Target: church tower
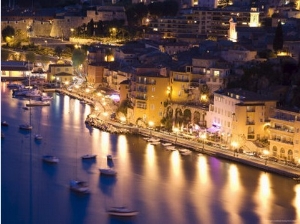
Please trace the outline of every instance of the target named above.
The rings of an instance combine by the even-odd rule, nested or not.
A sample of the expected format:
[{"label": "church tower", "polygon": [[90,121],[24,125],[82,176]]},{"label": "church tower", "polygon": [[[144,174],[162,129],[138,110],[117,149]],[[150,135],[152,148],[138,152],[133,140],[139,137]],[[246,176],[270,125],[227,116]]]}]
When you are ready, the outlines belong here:
[{"label": "church tower", "polygon": [[237,22],[235,18],[231,18],[229,21],[228,39],[229,40],[233,42],[237,42],[237,37],[236,26]]}]

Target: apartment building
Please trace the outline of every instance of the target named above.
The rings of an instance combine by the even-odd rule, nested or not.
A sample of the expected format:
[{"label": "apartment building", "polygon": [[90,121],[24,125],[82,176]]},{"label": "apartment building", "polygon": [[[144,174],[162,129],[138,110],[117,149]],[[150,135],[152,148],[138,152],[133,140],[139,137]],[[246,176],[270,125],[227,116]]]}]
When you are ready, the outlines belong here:
[{"label": "apartment building", "polygon": [[163,117],[164,107],[164,102],[168,100],[167,88],[169,85],[169,77],[162,75],[164,71],[159,71],[165,69],[155,68],[152,66],[140,66],[135,68],[135,71],[131,80],[129,96],[133,105],[133,109],[128,109],[127,114],[127,121],[130,123],[148,126],[150,121],[152,126],[160,126]]},{"label": "apartment building", "polygon": [[74,70],[72,65],[68,64],[50,64],[48,70],[47,77],[47,81],[55,81],[60,83],[64,83],[69,82],[69,83],[73,80],[74,74]]},{"label": "apartment building", "polygon": [[270,116],[270,123],[269,130],[270,134],[269,143],[270,143],[269,148],[269,156],[277,157],[277,158],[288,161],[296,162],[296,163],[300,162],[300,114],[299,110],[289,110],[276,108],[274,116]]},{"label": "apartment building", "polygon": [[237,88],[238,89],[228,89],[216,91],[214,94],[214,104],[210,106],[210,110],[207,119],[207,123],[210,131],[217,134],[227,139],[222,139],[230,143],[236,142],[236,147],[241,147],[247,140],[268,139],[268,133],[265,128],[269,121],[269,117],[273,117],[276,104],[276,100],[266,96],[260,95],[256,93]]},{"label": "apartment building", "polygon": [[180,17],[170,17],[160,18],[156,20],[150,22],[150,27],[154,30],[163,33],[165,37],[176,37],[185,34],[191,34],[204,35],[222,38],[227,38],[231,19],[234,18],[236,27],[254,27],[259,26],[264,17],[264,13],[255,8],[251,8],[243,9],[235,7],[228,7],[221,9],[212,9],[201,7],[195,7],[184,10],[183,13]]}]

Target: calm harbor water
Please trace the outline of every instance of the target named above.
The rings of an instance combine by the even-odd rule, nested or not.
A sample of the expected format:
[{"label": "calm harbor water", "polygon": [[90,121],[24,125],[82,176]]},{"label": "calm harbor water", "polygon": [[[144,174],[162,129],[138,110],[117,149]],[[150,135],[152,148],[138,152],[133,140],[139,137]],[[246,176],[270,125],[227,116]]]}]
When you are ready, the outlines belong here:
[{"label": "calm harbor water", "polygon": [[[9,127],[0,127],[5,136],[1,141],[1,224],[40,224],[55,223],[59,224],[126,223],[161,224],[166,223],[179,224],[192,223],[216,224],[239,223],[300,223],[300,185],[291,179],[265,172],[243,165],[196,153],[188,156],[182,156],[176,151],[167,151],[160,145],[150,145],[139,136],[110,134],[86,126],[84,120],[91,110],[89,106],[67,96],[52,94],[54,98],[49,107],[34,107],[31,111],[21,109],[27,101],[23,99],[12,98],[11,91],[6,87],[6,83],[1,83],[1,119],[9,122]],[[105,212],[106,207],[126,205],[139,211],[138,217],[130,219],[110,218]],[[69,180],[76,177],[88,181],[92,193],[88,196],[74,195],[68,188]],[[113,154],[114,167],[119,172],[116,178],[100,176],[98,168],[107,166],[106,154]],[[41,156],[48,153],[55,154],[61,161],[56,165],[43,164]],[[31,120],[33,127],[32,132],[20,131],[18,126],[23,123],[27,123]],[[87,153],[98,154],[95,161],[81,161],[80,156]],[[41,142],[34,141],[34,135],[37,131],[45,137]]]}]

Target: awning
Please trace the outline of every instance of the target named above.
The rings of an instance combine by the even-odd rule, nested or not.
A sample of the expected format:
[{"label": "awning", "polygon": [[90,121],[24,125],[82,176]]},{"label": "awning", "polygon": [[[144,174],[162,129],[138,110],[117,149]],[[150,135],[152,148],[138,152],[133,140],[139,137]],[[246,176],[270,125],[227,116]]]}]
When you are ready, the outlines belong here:
[{"label": "awning", "polygon": [[215,133],[219,131],[220,129],[213,126],[209,128],[205,131],[212,133]]}]

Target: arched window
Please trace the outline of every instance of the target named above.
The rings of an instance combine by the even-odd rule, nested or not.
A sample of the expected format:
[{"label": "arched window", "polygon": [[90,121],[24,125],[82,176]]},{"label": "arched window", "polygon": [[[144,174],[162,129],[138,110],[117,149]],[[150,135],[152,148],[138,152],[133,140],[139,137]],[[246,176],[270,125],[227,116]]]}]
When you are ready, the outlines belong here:
[{"label": "arched window", "polygon": [[280,158],[285,158],[285,151],[282,147],[280,150]]},{"label": "arched window", "polygon": [[290,148],[288,151],[288,159],[289,161],[293,161],[293,152]]},{"label": "arched window", "polygon": [[272,153],[274,157],[277,157],[277,147],[275,146],[273,146]]}]

